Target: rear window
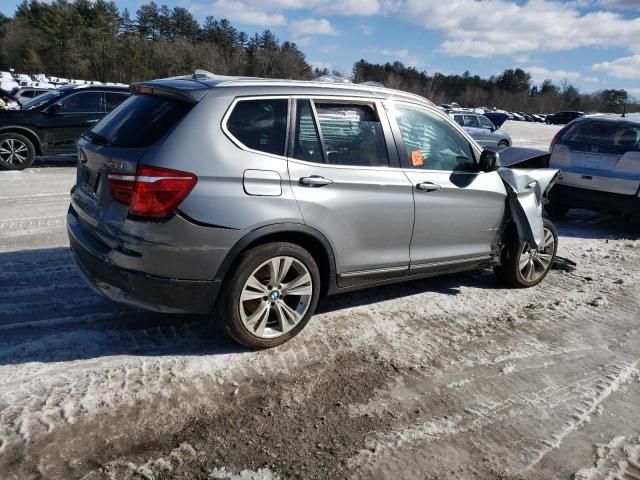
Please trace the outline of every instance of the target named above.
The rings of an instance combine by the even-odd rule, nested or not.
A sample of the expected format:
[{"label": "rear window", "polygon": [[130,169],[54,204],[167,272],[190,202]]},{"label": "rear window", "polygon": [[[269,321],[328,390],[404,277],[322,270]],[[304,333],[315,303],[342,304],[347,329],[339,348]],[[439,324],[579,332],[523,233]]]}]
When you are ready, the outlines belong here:
[{"label": "rear window", "polygon": [[567,129],[558,143],[568,146],[571,150],[582,151],[593,153],[602,153],[617,154],[621,155],[628,151],[640,151],[640,125],[626,122],[587,121],[576,124]]},{"label": "rear window", "polygon": [[283,156],[285,147],[288,111],[288,99],[260,99],[258,100],[244,100],[237,102],[227,122],[227,128],[232,135],[245,146],[253,150]]},{"label": "rear window", "polygon": [[150,146],[162,138],[169,130],[180,122],[191,109],[193,105],[189,103],[161,96],[151,95],[134,95],[120,105],[92,128],[89,135],[93,140],[113,146],[125,148],[142,148]]}]

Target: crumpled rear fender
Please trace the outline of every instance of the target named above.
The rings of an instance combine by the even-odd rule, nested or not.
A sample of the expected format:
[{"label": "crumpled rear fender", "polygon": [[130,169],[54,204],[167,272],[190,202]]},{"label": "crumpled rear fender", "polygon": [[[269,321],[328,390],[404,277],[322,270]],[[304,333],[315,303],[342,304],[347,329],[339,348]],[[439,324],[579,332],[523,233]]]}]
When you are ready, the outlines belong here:
[{"label": "crumpled rear fender", "polygon": [[530,248],[538,249],[542,246],[544,237],[542,214],[543,199],[558,179],[559,170],[546,168],[534,169],[524,169],[499,167],[497,171],[504,183],[507,191],[509,208],[517,229],[520,240],[528,244]]}]

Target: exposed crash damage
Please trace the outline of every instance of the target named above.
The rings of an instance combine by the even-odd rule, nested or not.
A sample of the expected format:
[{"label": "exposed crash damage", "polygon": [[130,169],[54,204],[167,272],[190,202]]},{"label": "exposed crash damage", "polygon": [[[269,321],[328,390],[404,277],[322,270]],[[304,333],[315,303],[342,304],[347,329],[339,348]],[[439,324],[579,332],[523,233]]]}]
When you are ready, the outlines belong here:
[{"label": "exposed crash damage", "polygon": [[548,163],[549,154],[536,149],[509,147],[496,152],[498,165],[497,172],[504,183],[508,194],[508,203],[511,215],[516,225],[520,240],[533,249],[539,249],[543,241],[543,223],[542,208],[550,190],[559,178],[559,170],[555,169],[544,168]]}]

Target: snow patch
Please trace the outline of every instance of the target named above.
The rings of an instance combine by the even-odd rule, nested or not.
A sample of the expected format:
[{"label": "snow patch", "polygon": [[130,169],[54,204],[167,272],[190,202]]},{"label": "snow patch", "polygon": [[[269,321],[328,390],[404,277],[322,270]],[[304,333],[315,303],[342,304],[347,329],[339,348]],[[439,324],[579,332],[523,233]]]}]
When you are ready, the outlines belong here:
[{"label": "snow patch", "polygon": [[267,468],[258,469],[257,471],[243,470],[237,474],[229,471],[224,468],[217,468],[211,471],[209,477],[210,479],[225,480],[280,480],[281,477]]}]

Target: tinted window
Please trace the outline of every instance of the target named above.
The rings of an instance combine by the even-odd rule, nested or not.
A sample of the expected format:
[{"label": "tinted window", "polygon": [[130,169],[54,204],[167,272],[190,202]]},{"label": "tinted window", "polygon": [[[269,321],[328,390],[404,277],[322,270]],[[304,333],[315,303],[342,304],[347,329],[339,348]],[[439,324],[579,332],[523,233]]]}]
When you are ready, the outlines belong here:
[{"label": "tinted window", "polygon": [[61,107],[61,113],[91,113],[102,112],[102,92],[83,92],[81,93],[73,94],[57,102]]},{"label": "tinted window", "polygon": [[160,139],[190,111],[192,104],[160,96],[150,95],[134,95],[106,116],[91,129],[89,135],[93,140],[115,146],[129,148],[138,148],[150,146]]},{"label": "tinted window", "polygon": [[477,116],[478,120],[480,124],[480,127],[486,129],[493,129],[495,128],[492,122],[487,118],[483,116]]},{"label": "tinted window", "polygon": [[462,126],[464,126],[464,121],[462,115],[455,115],[454,118],[456,122]]},{"label": "tinted window", "polygon": [[121,103],[129,97],[129,94],[125,93],[106,92],[105,97],[106,111],[109,112],[116,108]]},{"label": "tinted window", "polygon": [[295,130],[295,136],[292,157],[297,159],[314,162],[323,162],[322,150],[317,129],[314,120],[310,100],[299,100],[297,104],[297,112]]},{"label": "tinted window", "polygon": [[23,97],[32,98],[34,96],[34,92],[32,91],[25,91],[21,93],[22,98]]},{"label": "tinted window", "polygon": [[405,162],[413,167],[431,170],[474,170],[473,152],[469,143],[456,129],[443,119],[424,110],[412,107],[396,106],[396,117],[405,146],[407,157]]},{"label": "tinted window", "polygon": [[277,155],[284,155],[287,121],[288,100],[284,99],[261,99],[259,100],[244,100],[238,102],[228,120],[227,125],[229,132],[245,146],[254,150]]},{"label": "tinted window", "polygon": [[559,143],[566,145],[572,150],[596,153],[623,154],[628,151],[640,151],[640,125],[631,122],[583,121],[572,126],[564,133]]},{"label": "tinted window", "polygon": [[33,98],[33,99],[26,101],[22,104],[22,108],[27,110],[36,108],[43,105],[48,102],[64,93],[63,88],[58,90],[53,90]]},{"label": "tinted window", "polygon": [[326,160],[329,164],[360,166],[389,166],[388,155],[380,121],[373,107],[369,105],[361,105],[316,103],[315,105],[325,150]]}]

